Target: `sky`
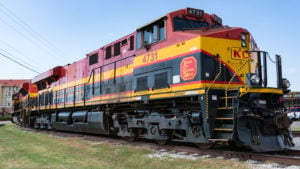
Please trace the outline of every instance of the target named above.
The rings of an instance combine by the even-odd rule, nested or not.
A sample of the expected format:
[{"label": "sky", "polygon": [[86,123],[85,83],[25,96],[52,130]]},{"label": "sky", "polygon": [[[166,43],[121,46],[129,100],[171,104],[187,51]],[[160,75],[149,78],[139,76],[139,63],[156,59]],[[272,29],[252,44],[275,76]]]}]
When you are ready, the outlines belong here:
[{"label": "sky", "polygon": [[[113,0],[109,1],[99,0],[0,0],[0,53],[5,55],[0,55],[0,79],[29,79],[58,65],[62,66],[79,60],[85,57],[87,53],[97,49],[106,44],[122,37],[135,31],[135,29],[172,11],[189,7],[201,9],[208,13],[214,13],[221,17],[224,25],[228,25],[232,27],[240,27],[245,28],[251,32],[261,50],[269,52],[271,59],[275,60],[275,54],[281,55],[283,64],[283,76],[291,81],[291,89],[294,91],[300,91],[300,58],[297,52],[300,46],[298,42],[300,39],[300,7],[300,0],[289,0],[285,1],[275,0],[253,0],[249,1],[233,0],[153,0],[149,1],[137,0]],[[269,77],[271,86],[276,84],[276,73],[275,64],[269,61]],[[30,70],[19,65],[4,56],[8,56],[33,70]]]}]

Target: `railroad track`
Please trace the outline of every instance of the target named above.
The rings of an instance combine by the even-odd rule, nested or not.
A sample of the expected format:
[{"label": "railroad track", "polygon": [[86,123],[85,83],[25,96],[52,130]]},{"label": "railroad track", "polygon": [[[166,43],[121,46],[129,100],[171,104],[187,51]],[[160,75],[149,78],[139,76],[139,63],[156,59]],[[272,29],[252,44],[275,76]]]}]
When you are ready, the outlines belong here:
[{"label": "railroad track", "polygon": [[177,146],[165,146],[164,148],[171,151],[182,152],[186,152],[192,154],[198,153],[200,155],[209,155],[212,157],[223,157],[226,159],[234,159],[232,158],[238,159],[243,161],[252,160],[258,161],[260,162],[264,162],[269,161],[267,162],[272,162],[287,166],[291,165],[295,165],[300,166],[300,151],[298,150],[288,150],[283,152],[279,152],[267,154],[263,153],[244,152],[232,151],[229,150],[215,149],[199,150],[198,148]]},{"label": "railroad track", "polygon": [[110,144],[117,145],[128,145],[141,147],[141,146],[150,148],[159,151],[181,153],[189,154],[195,156],[209,156],[213,158],[216,157],[222,157],[225,159],[238,159],[242,161],[253,160],[260,162],[273,162],[284,166],[295,165],[300,166],[300,150],[288,150],[279,152],[265,153],[257,153],[242,151],[233,151],[226,147],[221,147],[213,149],[200,149],[196,147],[189,145],[178,143],[171,142],[170,144],[166,145],[159,145],[149,141],[144,141],[146,140],[141,141],[129,142],[119,138],[115,137],[111,137],[95,135],[91,135],[76,133],[62,132],[50,130],[51,131],[24,128],[20,128],[24,130],[36,132],[43,133],[60,137],[78,137],[88,141],[95,141],[106,142]]}]

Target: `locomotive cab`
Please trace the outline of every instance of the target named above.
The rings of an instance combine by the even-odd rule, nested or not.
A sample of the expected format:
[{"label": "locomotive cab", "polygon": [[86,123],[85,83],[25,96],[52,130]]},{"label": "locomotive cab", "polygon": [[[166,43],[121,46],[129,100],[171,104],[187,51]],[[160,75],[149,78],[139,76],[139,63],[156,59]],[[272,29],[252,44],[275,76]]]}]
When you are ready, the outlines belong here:
[{"label": "locomotive cab", "polygon": [[[201,105],[200,112],[194,112],[192,104],[188,109],[190,115],[194,118],[196,114],[201,118],[202,128],[206,136],[201,142],[210,145],[210,143],[232,143],[238,146],[248,147],[256,151],[270,151],[279,150],[293,146],[290,132],[288,119],[284,109],[282,98],[284,93],[287,93],[290,85],[287,79],[282,78],[281,57],[276,55],[277,81],[277,87],[268,87],[267,66],[267,52],[259,51],[256,43],[248,30],[241,28],[233,28],[222,25],[222,19],[214,14],[210,15],[201,10],[190,8],[185,9],[173,12],[137,30],[137,53],[144,54],[141,60],[137,58],[134,60],[137,67],[142,67],[148,65],[152,65],[151,71],[159,68],[159,72],[165,72],[165,80],[161,77],[160,82],[165,90],[159,90],[168,92],[182,90],[188,91],[186,95],[195,95],[199,94],[199,101]],[[156,86],[154,73],[154,84],[149,82],[145,83],[147,71],[135,71],[139,75],[134,87],[138,91],[135,95],[140,96],[148,103],[148,96],[155,93]],[[171,45],[174,45],[170,50],[170,55],[177,59],[168,65],[169,56],[165,56],[158,50]],[[194,125],[190,125],[195,135],[201,135],[195,131],[200,130]],[[157,63],[165,58],[164,65]],[[197,138],[193,138],[191,142],[196,142]],[[185,84],[195,84],[197,87],[190,85],[182,85]],[[188,138],[184,141],[191,141]],[[200,91],[194,89],[204,89]],[[267,140],[272,140],[272,144]],[[173,68],[169,69],[171,64]]]}]

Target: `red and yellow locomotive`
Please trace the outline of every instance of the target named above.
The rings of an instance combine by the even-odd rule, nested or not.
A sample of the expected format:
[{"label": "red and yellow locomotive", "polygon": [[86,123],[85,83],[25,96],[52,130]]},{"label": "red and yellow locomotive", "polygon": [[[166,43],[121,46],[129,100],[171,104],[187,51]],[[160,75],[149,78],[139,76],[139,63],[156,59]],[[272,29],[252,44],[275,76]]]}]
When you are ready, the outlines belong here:
[{"label": "red and yellow locomotive", "polygon": [[254,40],[249,32],[242,28],[234,28],[222,25],[222,19],[216,15],[207,14],[202,10],[189,8],[172,12],[158,19],[139,28],[133,33],[87,54],[85,58],[68,65],[56,67],[34,78],[15,95],[13,121],[24,126],[29,127],[109,135],[117,135],[131,141],[140,138],[155,140],[158,144],[165,144],[170,141],[177,141],[194,143],[201,147],[207,147],[217,144],[232,144],[236,146],[247,147],[255,151],[274,151],[286,149],[293,145],[288,119],[284,109],[282,98],[283,94],[288,91],[289,82],[282,77],[280,56],[277,56],[277,74],[278,86],[274,88],[267,87],[267,52],[259,51]]}]

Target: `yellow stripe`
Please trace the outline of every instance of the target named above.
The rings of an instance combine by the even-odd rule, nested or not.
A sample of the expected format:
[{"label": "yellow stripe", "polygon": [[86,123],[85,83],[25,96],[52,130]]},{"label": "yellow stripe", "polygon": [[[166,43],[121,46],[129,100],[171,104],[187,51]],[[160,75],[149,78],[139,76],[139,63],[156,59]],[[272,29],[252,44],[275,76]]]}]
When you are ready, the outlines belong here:
[{"label": "yellow stripe", "polygon": [[29,94],[31,98],[37,98],[38,94],[39,93],[31,93]]},{"label": "yellow stripe", "polygon": [[[128,74],[133,73],[133,64],[129,64],[131,65],[124,66],[116,69],[116,77],[117,77]],[[110,71],[103,72],[102,78],[101,81],[103,81],[114,78],[114,70],[108,70]],[[96,73],[98,74],[95,74],[95,82],[100,82],[100,73]],[[90,80],[90,84],[92,83]]]},{"label": "yellow stripe", "polygon": [[[86,101],[86,105],[104,104],[109,103],[114,103],[130,101],[136,101],[138,97],[130,97],[131,93],[129,93],[125,95],[121,95],[125,98],[120,98],[120,95],[117,95],[105,96],[91,99]],[[156,93],[152,93],[149,97],[151,99],[169,98],[173,97],[188,96],[194,95],[205,94],[205,89],[195,90],[190,90],[178,92],[161,93],[170,91],[170,89],[160,89],[160,91]],[[278,89],[268,88],[242,88],[240,89],[241,95],[248,93],[271,93],[282,94],[282,90]],[[73,103],[69,103],[64,106],[62,103],[62,105],[58,105],[57,104],[57,108],[70,107],[74,107]],[[53,109],[56,108],[55,104],[54,106],[50,106],[47,108],[45,106],[41,106],[41,109]],[[75,106],[83,106],[83,101],[76,101]],[[145,95],[148,93],[144,92],[138,92],[134,94],[137,95]],[[185,86],[180,86],[186,89],[194,85],[187,85]]]},{"label": "yellow stripe", "polygon": [[240,88],[240,90],[241,96],[248,93],[270,93],[279,94],[283,94],[283,91],[281,89],[269,88]]},{"label": "yellow stripe", "polygon": [[[202,84],[189,84],[177,86],[169,88],[159,89],[147,91],[135,92],[137,93],[130,92],[118,94],[114,94],[101,96],[94,97],[90,99],[85,101],[85,105],[92,105],[109,103],[113,103],[131,101],[136,101],[141,99],[136,96],[149,95],[150,99],[156,99],[170,97],[174,97],[187,96],[194,95],[205,94],[205,90],[203,89],[200,90],[198,89],[202,87],[207,85],[205,84],[200,83]],[[69,103],[64,106],[62,103],[62,105],[58,105],[57,104],[57,108],[70,107],[74,107],[73,103]],[[83,101],[76,101],[75,105],[78,106],[83,106]],[[226,84],[216,84],[217,87],[221,88],[226,86]],[[48,108],[54,109],[56,106],[54,105]]]},{"label": "yellow stripe", "polygon": [[[134,59],[134,67],[139,67],[144,65],[162,61],[163,60],[167,59],[170,57],[175,56],[189,52],[195,50],[199,50],[200,48],[200,37],[181,42],[180,43],[169,46],[156,51],[149,52],[139,56],[136,56]],[[154,55],[153,58],[152,60],[152,55]],[[148,58],[149,56],[149,60]]]},{"label": "yellow stripe", "polygon": [[195,90],[189,91],[177,92],[167,93],[152,95],[149,96],[151,100],[152,99],[156,99],[160,98],[173,97],[185,96],[194,95],[204,94],[205,92],[205,90],[203,89],[201,90]]},{"label": "yellow stripe", "polygon": [[[184,85],[174,86],[170,88],[157,89],[146,91],[139,91],[134,93],[133,96],[149,95],[162,93],[171,92],[185,91],[208,87],[211,84],[209,83],[196,83],[194,84],[188,84]],[[218,88],[223,89],[227,87],[227,84],[214,84],[214,88]],[[241,85],[236,84],[232,84],[231,86],[230,84],[230,88],[237,88],[241,86]]]}]

